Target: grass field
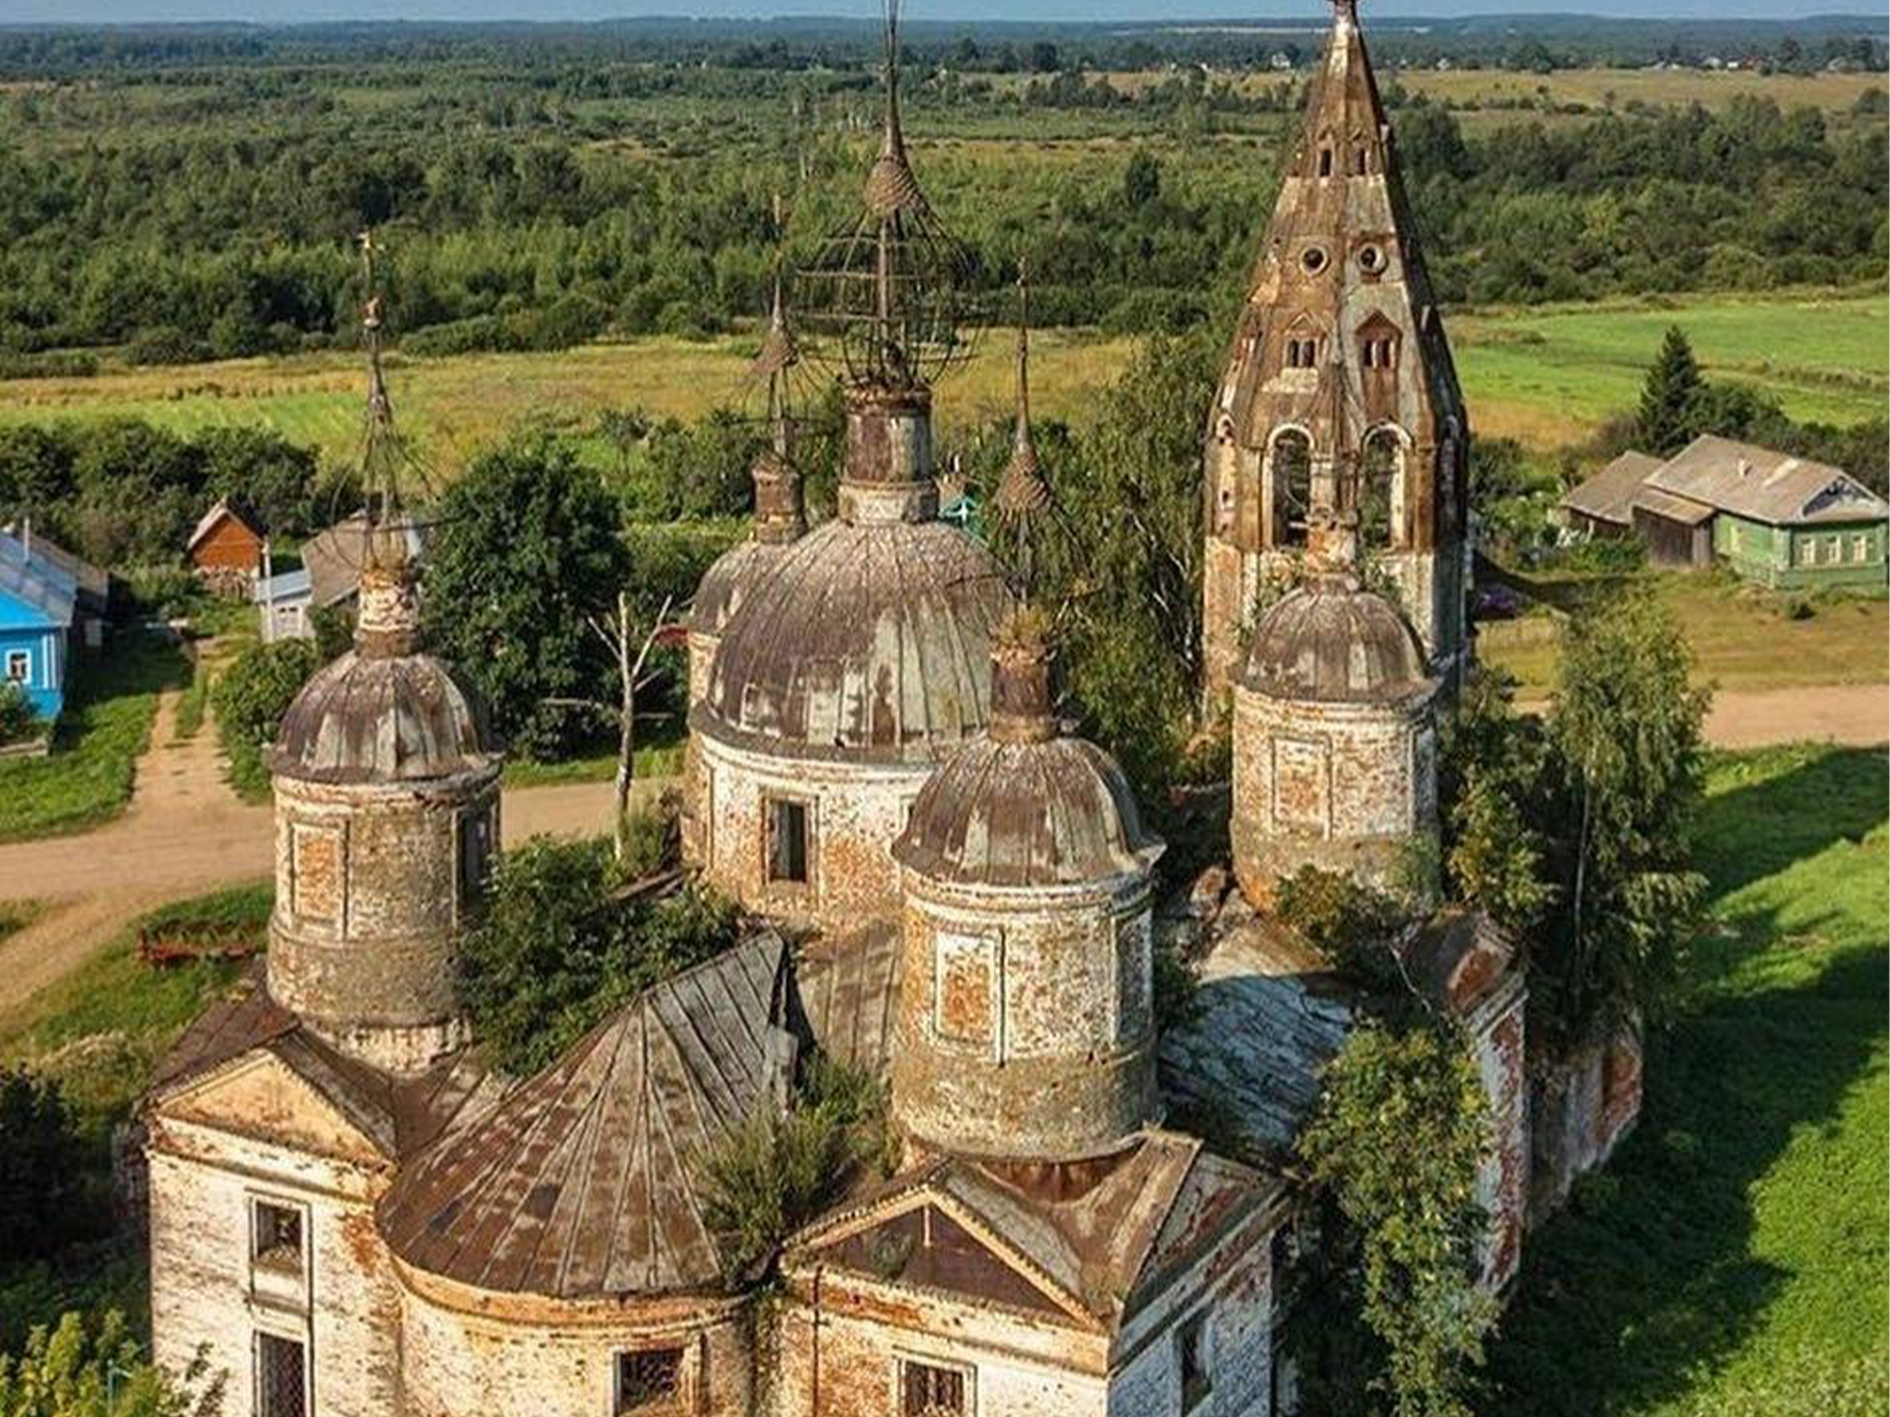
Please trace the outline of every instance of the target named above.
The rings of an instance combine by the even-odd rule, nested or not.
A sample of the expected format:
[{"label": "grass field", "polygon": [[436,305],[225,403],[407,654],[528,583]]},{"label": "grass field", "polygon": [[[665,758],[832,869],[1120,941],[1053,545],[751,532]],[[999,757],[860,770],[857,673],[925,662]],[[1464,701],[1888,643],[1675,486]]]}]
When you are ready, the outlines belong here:
[{"label": "grass field", "polygon": [[[1660,597],[1672,610],[1696,658],[1695,681],[1731,690],[1777,689],[1820,684],[1881,683],[1890,678],[1890,603],[1883,596],[1831,595],[1804,600],[1745,586],[1725,574],[1658,573],[1651,577]],[[1505,642],[1506,627],[1495,628],[1479,646],[1479,657],[1515,675],[1523,698],[1537,697],[1553,689],[1557,654],[1555,631],[1546,624],[1530,643]],[[1527,576],[1516,578],[1552,604],[1572,604],[1591,582],[1531,580]],[[1793,605],[1809,608],[1809,618],[1793,618]]]},{"label": "grass field", "polygon": [[1850,424],[1883,413],[1890,385],[1890,301],[1882,292],[1789,294],[1775,298],[1711,297],[1509,311],[1459,313],[1448,324],[1474,427],[1483,434],[1514,436],[1545,452],[1577,440],[1605,415],[1635,406],[1642,380],[1669,325],[1685,330],[1708,377],[1743,380],[1778,400],[1793,418]]},{"label": "grass field", "polygon": [[1644,1117],[1607,1172],[1580,1189],[1574,1207],[1530,1239],[1520,1290],[1492,1353],[1492,1375],[1505,1397],[1489,1410],[1553,1417],[1873,1417],[1886,1410],[1886,1164],[1890,1157],[1884,1028],[1886,1004],[1886,765],[1882,752],[1796,747],[1716,758],[1699,837],[1701,863],[1711,879],[1713,928],[1687,969],[1691,996],[1679,1017],[1649,1038]]},{"label": "grass field", "polygon": [[[1580,440],[1607,414],[1631,407],[1668,324],[1686,329],[1709,375],[1752,381],[1780,400],[1792,416],[1851,423],[1881,412],[1890,389],[1890,302],[1883,293],[1829,292],[1459,313],[1449,323],[1474,427],[1487,436],[1514,436],[1543,452]],[[654,413],[690,416],[743,399],[752,334],[700,341],[654,338],[546,354],[498,354],[395,361],[395,396],[406,425],[442,473],[450,476],[478,448],[529,416],[551,418],[584,433],[601,409],[640,406]],[[33,379],[0,383],[0,421],[134,414],[175,430],[262,422],[339,460],[355,457],[360,433],[362,378],[356,357],[339,353],[115,372],[89,379]],[[1040,331],[1033,339],[1033,401],[1042,415],[1083,423],[1097,393],[1124,367],[1134,343],[1071,331]],[[947,433],[1008,409],[1013,375],[1010,337],[995,332],[981,342],[974,360],[940,391],[937,417]]]},{"label": "grass field", "polygon": [[175,646],[154,638],[136,636],[116,640],[100,660],[74,659],[69,689],[72,696],[48,757],[0,761],[0,842],[85,830],[119,814],[130,800],[137,758],[148,745],[159,690],[188,684],[191,668]]}]

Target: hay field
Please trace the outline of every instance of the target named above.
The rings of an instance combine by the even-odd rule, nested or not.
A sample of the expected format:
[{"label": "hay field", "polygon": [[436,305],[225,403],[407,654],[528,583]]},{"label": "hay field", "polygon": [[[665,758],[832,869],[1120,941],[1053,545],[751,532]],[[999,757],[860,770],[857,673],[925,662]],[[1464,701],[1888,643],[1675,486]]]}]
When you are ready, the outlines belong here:
[{"label": "hay field", "polygon": [[[1826,293],[1763,298],[1735,297],[1458,313],[1448,321],[1475,428],[1487,436],[1514,436],[1544,453],[1579,440],[1610,412],[1631,408],[1666,326],[1677,323],[1690,335],[1709,376],[1749,380],[1780,400],[1792,416],[1848,423],[1880,413],[1890,392],[1890,301],[1881,293]],[[686,417],[745,397],[744,368],[756,336],[741,334],[705,341],[652,338],[544,354],[493,354],[394,361],[392,380],[402,419],[438,467],[450,476],[477,449],[528,417],[552,418],[583,430],[602,409],[633,406]],[[266,423],[338,460],[352,457],[359,436],[362,378],[358,356],[338,353],[114,372],[95,377],[0,382],[0,422],[133,414],[181,432],[208,425]],[[1033,339],[1033,401],[1041,416],[1085,423],[1095,394],[1119,374],[1135,342],[1076,331],[1041,331]],[[1009,408],[1013,351],[1009,332],[994,331],[980,342],[975,359],[941,390],[937,414],[947,434]]]}]

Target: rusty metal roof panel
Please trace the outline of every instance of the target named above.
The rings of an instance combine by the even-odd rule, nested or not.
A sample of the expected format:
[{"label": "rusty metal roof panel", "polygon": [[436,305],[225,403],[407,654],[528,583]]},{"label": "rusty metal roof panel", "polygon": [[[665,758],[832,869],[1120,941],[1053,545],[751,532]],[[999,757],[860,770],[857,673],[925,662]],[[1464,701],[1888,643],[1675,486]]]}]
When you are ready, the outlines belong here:
[{"label": "rusty metal roof panel", "polygon": [[745,604],[726,623],[704,700],[691,714],[692,727],[740,747],[778,754],[857,762],[926,763],[979,732],[988,716],[988,639],[1006,600],[1001,578],[989,555],[958,528],[936,522],[857,524],[835,519],[783,549],[786,554],[750,587]]},{"label": "rusty metal roof panel", "polygon": [[1386,598],[1374,592],[1328,579],[1307,582],[1268,608],[1256,624],[1242,677],[1243,686],[1274,698],[1320,702],[1392,702],[1435,690],[1418,637],[1399,610]]},{"label": "rusty metal roof panel", "polygon": [[1132,790],[1114,760],[1098,746],[1081,739],[1061,737],[1039,742],[999,742],[984,737],[963,748],[928,780],[911,809],[907,828],[892,849],[901,864],[926,877],[955,883],[1012,888],[1098,883],[1147,871],[1161,851],[1161,842],[1144,828]]},{"label": "rusty metal roof panel", "polygon": [[740,610],[756,587],[791,548],[791,544],[769,544],[750,536],[722,553],[702,575],[691,602],[688,621],[689,629],[698,633],[720,636],[731,618]]},{"label": "rusty metal roof panel", "polygon": [[795,1001],[813,1043],[826,1057],[886,1077],[898,1015],[903,946],[897,923],[879,921],[838,940],[819,940],[803,947],[794,964]]},{"label": "rusty metal roof panel", "polygon": [[452,668],[437,658],[422,654],[391,657],[363,655],[350,651],[318,671],[299,693],[284,717],[268,759],[272,772],[310,781],[347,783],[422,781],[497,769],[497,750],[480,700]]},{"label": "rusty metal roof panel", "polygon": [[1290,952],[1271,949],[1265,923],[1231,932],[1218,941],[1203,963],[1198,991],[1199,1013],[1191,1022],[1165,1030],[1159,1049],[1163,1092],[1173,1100],[1202,1107],[1230,1110],[1246,1135],[1258,1145],[1279,1150],[1289,1148],[1318,1096],[1318,1072],[1338,1051],[1351,1027],[1352,1007],[1343,993],[1318,971],[1300,968]]},{"label": "rusty metal roof panel", "polygon": [[729,1281],[697,1195],[702,1158],[768,1101],[771,1040],[783,1021],[785,944],[769,932],[652,989],[589,1034],[547,1070],[517,1087],[486,1119],[432,1150],[400,1178],[381,1206],[380,1225],[394,1251],[418,1267],[485,1289],[571,1298],[712,1289]]}]

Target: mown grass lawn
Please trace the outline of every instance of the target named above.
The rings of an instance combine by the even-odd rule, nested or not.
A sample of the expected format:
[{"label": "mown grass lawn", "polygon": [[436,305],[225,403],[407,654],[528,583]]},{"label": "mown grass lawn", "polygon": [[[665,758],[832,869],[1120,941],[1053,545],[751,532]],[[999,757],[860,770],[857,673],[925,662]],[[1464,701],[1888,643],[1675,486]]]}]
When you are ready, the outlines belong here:
[{"label": "mown grass lawn", "polygon": [[1801,746],[1714,757],[1698,853],[1711,882],[1713,930],[1690,961],[1685,1012],[1649,1038],[1644,1117],[1607,1172],[1582,1188],[1572,1209],[1532,1237],[1519,1292],[1491,1357],[1497,1394],[1486,1410],[1544,1417],[1706,1417],[1861,1417],[1886,1411],[1886,1227],[1886,1166],[1890,1161],[1885,1039],[1887,890],[1886,761],[1882,752]]},{"label": "mown grass lawn", "polygon": [[[1657,595],[1668,605],[1695,658],[1695,681],[1735,692],[1829,684],[1873,684],[1890,680],[1890,599],[1881,594],[1833,592],[1810,596],[1772,592],[1740,582],[1729,573],[1656,572],[1648,575]],[[1558,651],[1556,634],[1546,625],[1542,633],[1521,644],[1506,640],[1515,631],[1496,627],[1479,645],[1479,657],[1515,675],[1523,698],[1544,696],[1554,688]],[[1577,578],[1531,577],[1525,574],[1515,577],[1548,603],[1567,608],[1601,583]]]},{"label": "mown grass lawn", "polygon": [[70,697],[48,757],[0,760],[0,842],[89,829],[123,811],[132,793],[136,761],[148,745],[159,691],[188,684],[191,666],[175,645],[151,636],[125,635],[110,643],[102,660],[74,659],[69,688]]}]

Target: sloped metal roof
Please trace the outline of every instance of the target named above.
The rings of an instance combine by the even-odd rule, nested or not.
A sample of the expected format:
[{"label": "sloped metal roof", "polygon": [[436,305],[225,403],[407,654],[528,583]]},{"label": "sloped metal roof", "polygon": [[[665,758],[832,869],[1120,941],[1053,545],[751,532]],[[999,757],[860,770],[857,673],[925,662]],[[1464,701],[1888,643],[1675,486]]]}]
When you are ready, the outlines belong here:
[{"label": "sloped metal roof", "polygon": [[1567,493],[1562,500],[1563,507],[1591,518],[1626,525],[1630,519],[1634,497],[1650,474],[1661,465],[1661,460],[1653,455],[1631,450],[1623,453]]},{"label": "sloped metal roof", "polygon": [[795,996],[802,1020],[816,1047],[829,1058],[885,1078],[897,1027],[903,953],[900,927],[896,921],[878,921],[838,939],[818,938],[803,947],[794,965]]},{"label": "sloped metal roof", "polygon": [[401,782],[436,779],[493,768],[498,752],[481,700],[449,664],[427,654],[381,656],[350,651],[321,669],[303,687],[284,716],[267,759],[272,773],[319,782]]},{"label": "sloped metal roof", "polygon": [[5,594],[40,612],[51,625],[68,628],[72,623],[78,588],[72,576],[43,556],[28,553],[19,540],[0,534],[0,594]]},{"label": "sloped metal roof", "polygon": [[1776,525],[1804,522],[1868,520],[1890,516],[1890,506],[1840,468],[1754,445],[1711,435],[1702,435],[1648,476],[1646,486],[1724,511]]},{"label": "sloped metal roof", "polygon": [[1389,702],[1433,689],[1420,642],[1400,611],[1385,597],[1332,576],[1307,582],[1268,608],[1256,624],[1242,676],[1243,685],[1275,698],[1321,702]]},{"label": "sloped metal roof", "polygon": [[571,1299],[716,1289],[731,1281],[705,1219],[701,1187],[703,1158],[745,1121],[773,1104],[779,1067],[792,1064],[792,1036],[783,1031],[785,944],[768,932],[653,988],[594,1030],[545,1071],[520,1086],[479,1124],[430,1152],[400,1177],[379,1208],[380,1229],[395,1253],[421,1269],[483,1289]]}]

